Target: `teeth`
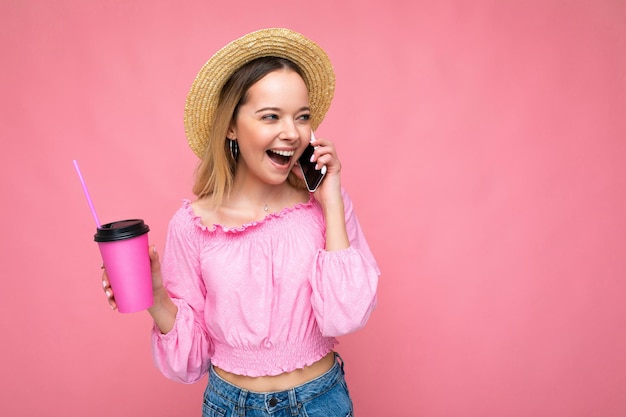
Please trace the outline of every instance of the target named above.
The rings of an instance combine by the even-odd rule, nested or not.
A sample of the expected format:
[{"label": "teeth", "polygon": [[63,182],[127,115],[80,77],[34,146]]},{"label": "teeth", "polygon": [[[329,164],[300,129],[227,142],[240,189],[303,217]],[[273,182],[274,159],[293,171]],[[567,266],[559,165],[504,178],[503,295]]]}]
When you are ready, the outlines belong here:
[{"label": "teeth", "polygon": [[290,151],[274,150],[270,150],[270,152],[271,152],[284,157],[290,157],[294,155],[295,153],[295,151]]}]

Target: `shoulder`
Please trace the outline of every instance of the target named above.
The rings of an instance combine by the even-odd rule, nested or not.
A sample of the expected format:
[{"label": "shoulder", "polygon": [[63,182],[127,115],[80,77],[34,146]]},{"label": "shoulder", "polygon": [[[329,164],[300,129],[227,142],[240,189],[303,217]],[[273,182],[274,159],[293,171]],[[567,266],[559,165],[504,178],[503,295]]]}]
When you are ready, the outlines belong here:
[{"label": "shoulder", "polygon": [[203,228],[200,216],[197,215],[193,207],[194,203],[187,199],[183,199],[180,207],[175,212],[170,221],[170,231],[174,230],[183,231],[189,233],[194,230]]},{"label": "shoulder", "polygon": [[192,202],[190,200],[188,203],[188,210],[191,215],[198,218],[202,219],[205,224],[215,223],[213,222],[204,222],[204,220],[210,220],[216,218],[217,208],[210,202],[212,201],[205,197],[204,198],[198,199]]}]

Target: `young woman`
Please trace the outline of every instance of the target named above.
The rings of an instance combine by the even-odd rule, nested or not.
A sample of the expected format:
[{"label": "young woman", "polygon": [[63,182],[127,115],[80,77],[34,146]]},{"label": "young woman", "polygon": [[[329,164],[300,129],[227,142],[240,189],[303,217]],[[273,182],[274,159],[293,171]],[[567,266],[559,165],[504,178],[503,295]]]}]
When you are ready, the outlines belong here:
[{"label": "young woman", "polygon": [[[297,162],[330,105],[334,90],[334,73],[325,53],[314,42],[288,29],[264,29],[235,40],[214,55],[200,71],[190,91],[185,110],[186,133],[192,150],[201,158],[194,191],[198,198],[193,202],[185,200],[170,222],[162,265],[153,247],[150,252],[153,277],[154,305],[148,310],[154,320],[153,347],[156,365],[168,378],[190,383],[210,374],[203,405],[203,416],[352,416],[352,405],[344,378],[343,361],[333,350],[338,337],[363,327],[375,305],[379,270],[361,230],[349,198],[340,184],[341,165],[332,141],[315,138],[312,161],[327,172],[317,191],[310,193],[306,188]],[[103,276],[105,290],[113,307],[116,303],[105,272]]]}]

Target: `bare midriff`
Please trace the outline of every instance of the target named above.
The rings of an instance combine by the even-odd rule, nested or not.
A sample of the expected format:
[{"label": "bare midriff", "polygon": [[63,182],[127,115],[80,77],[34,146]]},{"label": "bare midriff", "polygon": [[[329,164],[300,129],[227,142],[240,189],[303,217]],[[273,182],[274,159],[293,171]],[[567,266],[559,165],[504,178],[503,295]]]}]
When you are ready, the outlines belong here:
[{"label": "bare midriff", "polygon": [[334,353],[330,352],[320,360],[309,366],[289,372],[273,376],[250,377],[236,374],[225,371],[217,367],[214,367],[215,372],[223,379],[236,386],[250,391],[259,392],[269,392],[284,391],[303,384],[312,380],[322,375],[332,368],[334,364]]}]

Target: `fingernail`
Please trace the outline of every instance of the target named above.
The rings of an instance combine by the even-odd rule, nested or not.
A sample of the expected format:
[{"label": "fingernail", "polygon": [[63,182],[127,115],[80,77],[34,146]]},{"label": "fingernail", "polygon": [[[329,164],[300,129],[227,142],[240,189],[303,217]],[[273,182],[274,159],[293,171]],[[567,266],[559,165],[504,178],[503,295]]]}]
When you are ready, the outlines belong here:
[{"label": "fingernail", "polygon": [[153,245],[153,252],[156,253],[157,253],[157,249],[155,245]]},{"label": "fingernail", "polygon": [[100,268],[103,269],[104,269],[104,264],[101,264]]},{"label": "fingernail", "polygon": [[113,310],[117,309],[116,308],[115,306],[111,305],[110,304],[110,308]]},{"label": "fingernail", "polygon": [[109,298],[111,298],[112,295],[111,292],[107,290],[108,291],[105,291],[106,296]]},{"label": "fingernail", "polygon": [[324,165],[321,170],[321,174],[324,175],[325,175],[326,171],[327,173],[327,169],[326,165]]},{"label": "fingernail", "polygon": [[310,162],[313,162],[315,157],[315,156],[316,155],[312,154],[310,160]]},{"label": "fingernail", "polygon": [[103,280],[102,282],[103,288],[106,288],[107,286],[107,282]]}]

